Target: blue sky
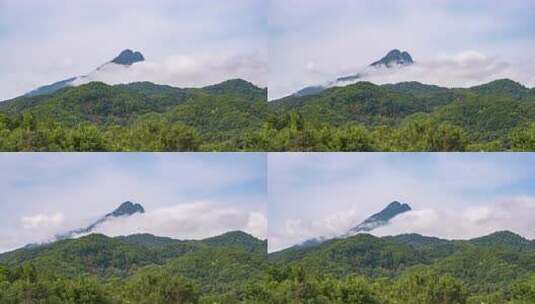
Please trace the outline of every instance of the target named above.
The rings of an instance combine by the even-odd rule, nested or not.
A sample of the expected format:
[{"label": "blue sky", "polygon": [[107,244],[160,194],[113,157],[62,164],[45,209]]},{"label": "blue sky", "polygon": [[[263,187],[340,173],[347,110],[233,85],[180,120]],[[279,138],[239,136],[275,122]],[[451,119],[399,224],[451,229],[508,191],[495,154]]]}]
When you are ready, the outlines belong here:
[{"label": "blue sky", "polygon": [[335,0],[331,1],[311,0],[271,0],[269,12],[270,51],[269,64],[270,69],[269,84],[271,99],[287,95],[307,85],[324,83],[341,75],[354,74],[395,48],[409,51],[419,66],[388,77],[381,75],[368,80],[379,83],[412,80],[448,86],[468,86],[503,77],[511,78],[529,86],[535,86],[535,78],[532,72],[535,67],[533,55],[535,48],[535,2],[528,0],[501,1],[497,0],[472,0],[468,1],[446,0],[420,1],[411,0],[389,1]]},{"label": "blue sky", "polygon": [[358,153],[354,154],[338,153],[299,153],[295,154],[269,154],[268,159],[269,166],[268,173],[269,195],[268,209],[270,250],[275,250],[287,247],[311,238],[323,236],[330,237],[343,234],[369,216],[378,211],[394,200],[409,203],[415,211],[400,218],[387,228],[374,232],[379,235],[387,235],[413,232],[447,238],[469,238],[483,235],[498,230],[511,230],[531,239],[535,239],[535,229],[532,224],[535,211],[535,155],[518,153],[487,154],[453,153]]},{"label": "blue sky", "polygon": [[201,238],[232,230],[244,230],[259,237],[265,237],[266,185],[266,159],[264,154],[225,154],[151,153],[125,154],[90,153],[86,154],[68,153],[37,154],[27,153],[8,154],[0,154],[0,191],[4,200],[0,203],[0,251],[16,248],[31,242],[45,241],[56,234],[83,226],[112,211],[123,202],[128,200],[142,204],[147,212],[143,219],[119,222],[102,228],[101,232],[112,236],[141,232],[147,232],[179,238]]},{"label": "blue sky", "polygon": [[139,80],[149,80],[179,86],[200,86],[232,78],[241,77],[262,86],[266,84],[266,63],[267,5],[266,0],[204,0],[200,1],[188,0],[173,1],[161,0],[148,1],[140,0],[82,0],[78,1],[62,0],[0,0],[0,101],[17,96],[42,85],[74,76],[83,75],[111,60],[123,49],[129,48],[141,51],[148,60],[143,69],[139,69]]}]

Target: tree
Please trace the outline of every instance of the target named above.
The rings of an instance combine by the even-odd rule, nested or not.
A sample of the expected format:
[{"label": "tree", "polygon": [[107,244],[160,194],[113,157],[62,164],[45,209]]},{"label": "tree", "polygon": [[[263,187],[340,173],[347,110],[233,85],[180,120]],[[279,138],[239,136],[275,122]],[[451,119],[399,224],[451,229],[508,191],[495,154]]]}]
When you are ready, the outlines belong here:
[{"label": "tree", "polygon": [[531,279],[525,282],[516,283],[511,287],[510,294],[511,301],[508,303],[513,304],[526,304],[535,303],[535,275]]},{"label": "tree", "polygon": [[525,128],[520,128],[513,131],[511,133],[509,136],[511,143],[511,150],[516,151],[535,151],[535,123],[534,123]]},{"label": "tree", "polygon": [[427,271],[420,271],[412,273],[401,279],[395,284],[394,288],[393,297],[394,303],[413,304],[463,304],[467,303],[468,296],[468,292],[463,284],[459,281],[448,275],[440,275]]},{"label": "tree", "polygon": [[200,295],[196,286],[182,278],[165,272],[157,267],[151,267],[137,274],[127,282],[125,297],[136,303],[143,304],[193,304],[198,303]]}]

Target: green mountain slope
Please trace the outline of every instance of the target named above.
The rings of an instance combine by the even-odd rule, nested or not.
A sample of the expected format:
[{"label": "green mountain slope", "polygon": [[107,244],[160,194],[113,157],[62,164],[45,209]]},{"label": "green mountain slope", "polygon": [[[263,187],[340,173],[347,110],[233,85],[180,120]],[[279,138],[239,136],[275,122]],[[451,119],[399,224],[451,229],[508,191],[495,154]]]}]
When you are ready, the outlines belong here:
[{"label": "green mountain slope", "polygon": [[21,249],[0,256],[0,303],[156,303],[199,303],[203,304],[270,303],[399,304],[403,303],[448,304],[502,303],[513,304],[533,303],[535,299],[535,249],[532,242],[510,232],[498,232],[472,240],[452,241],[412,234],[381,238],[363,234],[343,239],[325,241],[314,246],[291,248],[265,256],[265,243],[242,232],[236,231],[200,241],[183,241],[143,234],[115,238],[93,235],[73,240],[66,240],[43,246]]},{"label": "green mountain slope", "polygon": [[21,249],[0,255],[0,263],[10,266],[22,265],[29,262],[39,270],[48,270],[68,276],[76,276],[84,273],[88,273],[103,276],[123,275],[137,268],[154,263],[161,263],[162,261],[158,254],[145,247],[126,243],[119,240],[107,237],[103,235],[94,234],[78,239],[60,241],[47,245]]},{"label": "green mountain slope", "polygon": [[342,87],[332,87],[312,96],[291,96],[270,102],[268,106],[272,114],[262,129],[249,137],[251,149],[261,149],[269,151],[435,151],[535,151],[535,96],[532,91],[517,83],[510,80],[498,80],[493,82],[472,88],[446,88],[414,82],[382,85],[376,85],[366,82],[362,82]]},{"label": "green mountain slope", "polygon": [[73,126],[83,123],[91,123],[99,126],[126,125],[143,118],[147,114],[155,114],[167,119],[172,122],[178,122],[194,128],[207,137],[218,135],[225,135],[234,134],[251,127],[259,126],[266,113],[266,101],[267,91],[243,80],[236,79],[199,89],[185,89],[153,84],[146,82],[112,86],[97,82],[79,86],[66,88],[50,95],[32,97],[24,96],[8,101],[0,103],[0,111],[12,115],[30,113],[39,119],[49,119],[55,122]]},{"label": "green mountain slope", "polygon": [[[331,88],[317,95],[302,97],[290,96],[270,103],[270,107],[275,111],[284,111],[295,110],[302,114],[304,118],[323,123],[338,125],[349,123],[362,123],[370,126],[383,124],[394,125],[412,114],[421,113],[432,113],[436,110],[441,111],[437,118],[481,133],[490,132],[500,129],[505,125],[509,129],[522,124],[528,119],[535,120],[535,114],[531,109],[535,99],[529,89],[516,82],[504,79],[468,89],[451,89],[414,82],[407,82],[395,84],[377,85],[366,82],[361,82],[343,87]],[[443,106],[451,105],[448,109],[442,110]],[[468,121],[473,122],[474,126],[468,125]],[[512,102],[521,100],[526,102]],[[489,123],[488,118],[493,118]],[[527,113],[523,111],[530,109]]]},{"label": "green mountain slope", "polygon": [[398,123],[406,116],[419,112],[429,112],[442,103],[432,100],[426,100],[409,93],[401,92],[367,82],[360,82],[355,84],[342,87],[337,87],[326,90],[317,95],[300,97],[292,96],[269,103],[270,109],[275,112],[285,112],[295,110],[302,114],[305,119],[321,123],[326,123],[336,125],[343,125],[352,122],[370,125],[393,124]]},{"label": "green mountain slope", "polygon": [[466,241],[452,241],[412,234],[381,238],[364,234],[342,239],[329,240],[313,247],[292,247],[269,255],[270,260],[277,265],[283,266],[300,267],[318,275],[331,275],[341,279],[352,276],[365,276],[370,279],[384,277],[392,279],[402,278],[411,274],[428,272],[450,276],[464,283],[468,291],[474,294],[491,294],[506,291],[517,282],[526,280],[535,275],[535,249],[532,242],[513,233],[505,231]]},{"label": "green mountain slope", "polygon": [[509,79],[499,79],[486,84],[481,85],[472,87],[468,90],[478,95],[491,95],[504,96],[511,97],[515,99],[521,99],[530,97],[530,89],[520,84]]},{"label": "green mountain slope", "polygon": [[506,78],[471,88],[447,88],[413,82],[382,85],[362,82],[342,87],[333,87],[314,95],[302,96],[294,95],[270,102],[266,101],[267,91],[239,78],[203,88],[177,88],[145,82],[111,86],[100,83],[91,83],[77,87],[65,88],[50,95],[26,96],[0,103],[0,151],[7,151],[440,151],[535,151],[535,92]]},{"label": "green mountain slope", "polygon": [[468,131],[472,138],[476,140],[495,140],[506,135],[515,128],[535,121],[535,99],[531,99],[524,101],[515,100],[511,97],[493,96],[467,96],[457,100],[445,106],[430,114],[429,118],[438,123],[442,123],[447,122],[463,128]]},{"label": "green mountain slope", "polygon": [[262,278],[267,266],[265,243],[243,232],[235,231],[204,240],[184,241],[144,234],[113,238],[95,234],[76,239],[63,240],[46,245],[21,249],[0,255],[0,303],[153,303],[157,304],[176,303],[241,303],[248,283]]},{"label": "green mountain slope", "polygon": [[224,248],[235,250],[246,254],[265,255],[265,243],[243,232],[236,231],[227,233],[222,235],[204,240],[179,240],[154,236],[149,234],[142,234],[112,238],[98,234],[94,234],[77,239],[62,240],[49,244],[18,249],[12,252],[0,254],[0,264],[13,266],[30,263],[38,269],[49,270],[69,276],[75,276],[86,273],[105,277],[118,276],[125,276],[139,268],[151,264],[164,264],[171,259],[187,254],[194,254],[198,251],[203,250],[209,251]]},{"label": "green mountain slope", "polygon": [[233,248],[243,250],[260,255],[266,254],[267,250],[267,240],[261,241],[250,235],[244,232],[240,231],[231,231],[233,232],[228,232],[221,235],[205,239],[202,240],[202,243],[207,245],[211,247],[220,247]]},{"label": "green mountain slope", "polygon": [[408,266],[419,264],[428,264],[430,261],[411,246],[390,240],[378,238],[368,234],[361,234],[343,239],[335,239],[323,242],[317,246],[304,248],[296,247],[276,253],[270,255],[270,260],[276,263],[296,263],[302,266],[309,271],[343,277],[351,274],[362,275],[373,277],[393,275]]},{"label": "green mountain slope", "polygon": [[470,243],[474,244],[478,246],[497,247],[521,251],[531,250],[535,250],[535,242],[526,239],[516,234],[509,231],[499,231],[489,235],[477,238],[470,240]]}]

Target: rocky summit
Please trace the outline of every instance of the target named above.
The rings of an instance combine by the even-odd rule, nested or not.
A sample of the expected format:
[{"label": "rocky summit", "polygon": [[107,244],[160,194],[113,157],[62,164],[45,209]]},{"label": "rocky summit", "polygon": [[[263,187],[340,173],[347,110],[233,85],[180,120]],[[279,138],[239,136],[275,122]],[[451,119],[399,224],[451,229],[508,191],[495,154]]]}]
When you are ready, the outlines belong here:
[{"label": "rocky summit", "polygon": [[113,63],[123,65],[131,65],[137,62],[140,62],[145,60],[144,56],[139,52],[137,51],[133,51],[129,49],[125,49],[127,50],[122,51],[118,56],[111,61]]},{"label": "rocky summit", "polygon": [[[414,62],[411,56],[408,52],[404,51],[403,52],[398,49],[394,49],[387,53],[388,54],[381,59],[370,64],[369,67],[376,68],[380,68],[384,67],[388,68],[401,67],[405,67],[413,64]],[[347,76],[338,77],[334,82],[332,82],[328,85],[321,85],[309,86],[304,88],[293,94],[293,96],[301,97],[305,96],[316,95],[320,93],[328,88],[334,84],[338,84],[343,83],[359,81],[364,77],[371,71],[367,70],[363,70],[357,73]]]},{"label": "rocky summit", "polygon": [[120,206],[112,212],[106,215],[106,217],[110,217],[111,216],[115,217],[126,216],[132,215],[136,213],[141,213],[141,214],[145,212],[144,208],[139,204],[130,202],[131,201],[127,201],[123,203]]},{"label": "rocky summit", "polygon": [[405,66],[413,64],[414,62],[411,56],[408,52],[404,51],[403,52],[397,49],[392,50],[385,56],[379,60],[371,64],[371,66],[376,67],[384,66],[388,68],[396,66]]},{"label": "rocky summit", "polygon": [[[82,75],[55,82],[48,85],[42,86],[27,93],[24,95],[29,97],[43,95],[51,94],[60,90],[67,87],[74,86],[76,81],[77,80],[86,78],[89,75]],[[145,59],[143,55],[139,52],[126,49],[111,61],[106,63],[99,67],[94,72],[98,71],[107,66],[111,63],[121,65],[128,67],[135,63],[144,61]]]},{"label": "rocky summit", "polygon": [[113,211],[100,218],[90,225],[86,227],[70,231],[66,233],[62,234],[56,235],[55,239],[57,240],[68,239],[76,237],[80,235],[87,234],[93,232],[96,227],[106,222],[115,218],[122,217],[126,217],[131,216],[135,214],[141,214],[146,213],[142,205],[128,201],[126,201]]},{"label": "rocky summit", "polygon": [[399,201],[393,201],[385,208],[379,212],[369,217],[364,221],[360,224],[350,230],[350,233],[354,233],[370,231],[378,227],[386,225],[392,219],[402,213],[412,210],[408,204],[397,202]]}]

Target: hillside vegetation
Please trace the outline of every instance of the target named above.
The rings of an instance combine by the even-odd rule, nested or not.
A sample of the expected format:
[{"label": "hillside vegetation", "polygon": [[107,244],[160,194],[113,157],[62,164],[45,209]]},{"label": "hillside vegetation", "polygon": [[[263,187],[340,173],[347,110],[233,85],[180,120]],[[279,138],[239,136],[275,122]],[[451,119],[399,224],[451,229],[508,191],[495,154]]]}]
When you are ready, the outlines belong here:
[{"label": "hillside vegetation", "polygon": [[313,246],[297,246],[267,255],[266,243],[240,231],[198,241],[184,241],[144,234],[113,238],[102,235],[91,235],[77,239],[65,240],[42,246],[24,248],[0,255],[0,303],[192,303],[273,303],[398,304],[503,304],[526,304],[535,302],[535,242],[506,231],[498,232],[476,239],[461,241],[452,241],[412,234],[380,238],[365,234],[325,241]]},{"label": "hillside vegetation", "polygon": [[535,151],[535,90],[506,79],[466,89],[452,89],[412,82],[383,85],[361,82],[351,85],[327,89],[315,95],[291,96],[267,103],[267,91],[243,80],[237,79],[202,88],[177,88],[145,82],[111,86],[101,83],[93,83],[64,89],[49,95],[25,96],[0,103],[0,150],[5,151]]},{"label": "hillside vegetation", "polygon": [[264,271],[267,267],[266,250],[266,243],[240,231],[236,231],[212,238],[198,241],[183,241],[157,237],[148,234],[114,238],[96,234],[77,239],[63,240],[51,244],[21,249],[0,255],[0,303],[163,303],[241,303],[241,291],[249,281],[260,280],[264,275]]},{"label": "hillside vegetation", "polygon": [[[511,232],[503,231],[480,238],[464,241],[452,241],[412,234],[380,238],[365,234],[360,234],[349,238],[328,240],[316,246],[296,246],[269,255],[269,259],[274,268],[273,280],[277,291],[283,290],[288,300],[295,296],[301,300],[292,303],[345,303],[420,303],[428,304],[463,303],[533,303],[535,299],[535,242],[527,240]],[[313,299],[324,299],[317,302]],[[306,288],[308,293],[302,293]]]}]

